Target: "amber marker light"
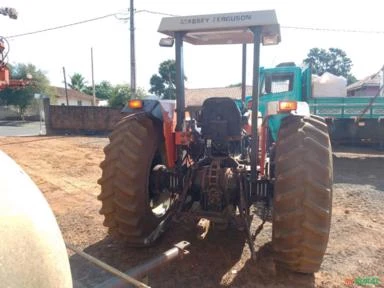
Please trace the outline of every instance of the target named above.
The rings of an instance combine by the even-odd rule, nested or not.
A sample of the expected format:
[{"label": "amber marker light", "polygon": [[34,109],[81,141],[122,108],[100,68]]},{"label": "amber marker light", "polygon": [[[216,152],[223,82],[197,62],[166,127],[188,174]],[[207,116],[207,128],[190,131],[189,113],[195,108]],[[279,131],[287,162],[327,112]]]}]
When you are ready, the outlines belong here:
[{"label": "amber marker light", "polygon": [[135,100],[130,100],[128,103],[128,107],[132,109],[139,109],[143,108],[143,101],[138,99],[133,99]]},{"label": "amber marker light", "polygon": [[279,104],[279,112],[287,112],[295,110],[297,110],[297,102],[295,101],[280,101]]}]

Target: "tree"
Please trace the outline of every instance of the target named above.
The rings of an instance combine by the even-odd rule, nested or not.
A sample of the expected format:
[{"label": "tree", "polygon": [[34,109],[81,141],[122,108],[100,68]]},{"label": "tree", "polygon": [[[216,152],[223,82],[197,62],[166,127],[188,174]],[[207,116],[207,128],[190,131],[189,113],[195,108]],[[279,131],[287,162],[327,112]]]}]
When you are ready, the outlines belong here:
[{"label": "tree", "polygon": [[[109,106],[111,107],[118,108],[122,108],[127,104],[128,100],[132,99],[132,95],[131,88],[129,85],[125,84],[119,84],[121,85],[116,85],[113,89],[112,95],[109,99]],[[140,89],[136,89],[136,94],[137,98],[143,98],[145,95],[144,90]]]},{"label": "tree", "polygon": [[71,76],[70,77],[70,83],[68,83],[68,86],[72,89],[82,92],[84,92],[87,87],[86,86],[87,81],[85,79],[80,73],[75,73]]},{"label": "tree", "polygon": [[304,63],[310,66],[313,74],[321,75],[326,72],[328,72],[338,76],[342,76],[346,78],[349,84],[357,81],[356,79],[350,72],[353,65],[352,60],[348,57],[344,51],[338,48],[329,48],[328,50],[316,48],[312,48],[307,55],[307,59],[304,59]]},{"label": "tree", "polygon": [[19,63],[9,67],[11,76],[12,79],[19,80],[31,78],[30,83],[24,87],[9,87],[1,91],[0,92],[0,102],[6,105],[12,105],[18,108],[19,115],[21,119],[24,119],[24,115],[27,108],[31,103],[36,93],[47,96],[52,97],[53,95],[52,91],[49,85],[49,80],[42,71],[38,69],[32,64],[27,64]]},{"label": "tree", "polygon": [[[97,98],[105,100],[109,99],[112,96],[114,88],[110,82],[104,80],[98,84],[95,85],[95,93]],[[87,86],[84,90],[83,92],[90,95],[93,95],[93,90],[92,86]]]},{"label": "tree", "polygon": [[[152,75],[150,82],[151,87],[149,91],[151,93],[153,93],[158,96],[162,99],[176,99],[176,87],[175,89],[176,81],[176,64],[175,60],[166,60],[160,64],[159,69],[157,74]],[[183,80],[188,80],[185,76]]]}]

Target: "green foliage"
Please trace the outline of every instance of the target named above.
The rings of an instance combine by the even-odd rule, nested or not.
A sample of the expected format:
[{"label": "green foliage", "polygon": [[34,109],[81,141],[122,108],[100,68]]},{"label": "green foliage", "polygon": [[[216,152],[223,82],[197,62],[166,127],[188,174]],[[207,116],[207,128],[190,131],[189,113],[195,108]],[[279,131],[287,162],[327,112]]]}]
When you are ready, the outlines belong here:
[{"label": "green foliage", "polygon": [[0,98],[5,105],[12,105],[17,107],[18,109],[19,115],[21,119],[24,119],[24,115],[27,108],[32,102],[34,98],[34,93],[27,92],[28,88],[20,89],[7,88],[2,91],[0,91]]},{"label": "green foliage", "polygon": [[[151,77],[150,82],[151,87],[149,92],[154,94],[158,96],[162,99],[176,99],[176,87],[175,89],[176,81],[176,64],[175,60],[167,60],[162,62],[159,67],[158,74],[155,74]],[[185,76],[185,80],[187,79]]]},{"label": "green foliage", "polygon": [[36,93],[47,96],[53,97],[52,91],[49,85],[49,80],[41,70],[36,68],[33,64],[27,64],[19,63],[9,67],[11,76],[11,79],[20,80],[25,80],[31,78],[29,85],[22,87],[15,88],[9,87],[1,91],[0,92],[0,102],[5,105],[12,105],[18,107],[19,114],[22,119],[24,118],[24,114],[27,108],[31,103],[34,98],[34,94]]},{"label": "green foliage", "polygon": [[[123,108],[130,99],[132,99],[132,95],[131,88],[129,85],[125,84],[121,85],[116,85],[113,89],[111,97],[109,99],[109,105],[110,107],[119,108]],[[142,98],[146,95],[145,94],[144,90],[140,89],[136,89],[136,94],[137,98]]]},{"label": "green foliage", "polygon": [[350,73],[352,66],[353,66],[352,61],[346,54],[343,50],[336,48],[329,48],[328,50],[316,48],[312,48],[309,52],[306,59],[304,59],[304,63],[310,66],[313,74],[321,75],[326,72],[328,72],[338,76],[342,76],[346,78],[349,84],[356,82],[356,78]]},{"label": "green foliage", "polygon": [[[110,82],[104,80],[98,84],[95,85],[95,93],[97,98],[105,100],[109,99],[112,96],[114,88]],[[89,95],[93,95],[93,90],[92,86],[87,86],[84,90],[83,92]]]},{"label": "green foliage", "polygon": [[[132,95],[130,85],[124,84],[113,85],[108,81],[104,80],[95,85],[95,94],[98,99],[108,100],[108,102],[110,107],[121,108],[125,106],[128,100],[132,99]],[[146,93],[143,89],[140,88],[136,90],[137,98],[141,98],[145,97]],[[93,95],[93,91],[92,86],[87,86],[83,92],[89,95]]]},{"label": "green foliage", "polygon": [[86,86],[87,81],[85,79],[80,73],[75,73],[71,76],[70,77],[70,83],[68,83],[68,86],[72,89],[82,92],[84,92],[85,91],[87,87]]},{"label": "green foliage", "polygon": [[112,107],[119,108],[123,108],[128,100],[132,98],[132,94],[129,85],[116,85],[113,89],[112,95],[109,99],[109,106]]},{"label": "green foliage", "polygon": [[349,85],[358,81],[356,77],[354,75],[350,74],[347,76],[347,84]]}]

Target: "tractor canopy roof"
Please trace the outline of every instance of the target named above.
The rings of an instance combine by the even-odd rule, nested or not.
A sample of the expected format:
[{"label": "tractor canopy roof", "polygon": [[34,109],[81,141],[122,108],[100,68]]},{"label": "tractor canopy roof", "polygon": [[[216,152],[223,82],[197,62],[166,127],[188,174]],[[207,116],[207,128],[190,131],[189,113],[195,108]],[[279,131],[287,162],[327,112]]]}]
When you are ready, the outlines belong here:
[{"label": "tractor canopy roof", "polygon": [[280,30],[275,11],[273,10],[265,10],[263,11],[258,11],[231,13],[201,15],[174,17],[166,17],[162,19],[159,27],[158,32],[163,33],[171,37],[175,37],[175,32],[181,32],[185,33],[183,40],[189,43],[197,45],[228,44],[232,44],[253,43],[253,34],[251,30],[254,27],[259,27],[261,32],[261,42],[265,45],[277,44],[281,41]]}]

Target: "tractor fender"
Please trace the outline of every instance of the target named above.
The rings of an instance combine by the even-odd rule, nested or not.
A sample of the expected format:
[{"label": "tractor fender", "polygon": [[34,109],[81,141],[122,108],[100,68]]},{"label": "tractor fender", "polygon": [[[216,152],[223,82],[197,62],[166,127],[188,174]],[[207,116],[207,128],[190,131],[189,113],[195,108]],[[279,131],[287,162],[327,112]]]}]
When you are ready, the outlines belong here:
[{"label": "tractor fender", "polygon": [[281,101],[270,101],[272,102],[268,102],[266,112],[266,117],[268,117],[268,125],[273,141],[277,141],[278,133],[278,132],[280,128],[281,121],[286,117],[290,115],[300,116],[305,117],[309,117],[310,115],[310,109],[308,103],[303,101],[293,101],[297,103],[297,109],[289,112],[280,112],[279,109],[279,102]]},{"label": "tractor fender", "polygon": [[44,197],[38,188],[26,173],[8,156],[0,150],[0,266],[0,282],[3,287],[72,287],[72,281],[67,253],[63,239],[53,213]]},{"label": "tractor fender", "polygon": [[121,114],[122,113],[132,114],[140,112],[145,112],[161,121],[167,121],[167,119],[173,120],[176,107],[176,100],[163,100],[145,99],[141,99],[142,106],[138,108],[132,108],[127,105],[121,110]]},{"label": "tractor fender", "polygon": [[[161,121],[163,128],[164,146],[166,158],[167,166],[169,168],[173,168],[175,164],[176,158],[175,126],[176,126],[176,100],[163,100],[145,99],[141,99],[142,105],[138,108],[131,108],[128,103],[121,112],[131,114],[146,112],[152,118]],[[189,112],[185,112],[186,114],[186,119],[190,118]]]}]

